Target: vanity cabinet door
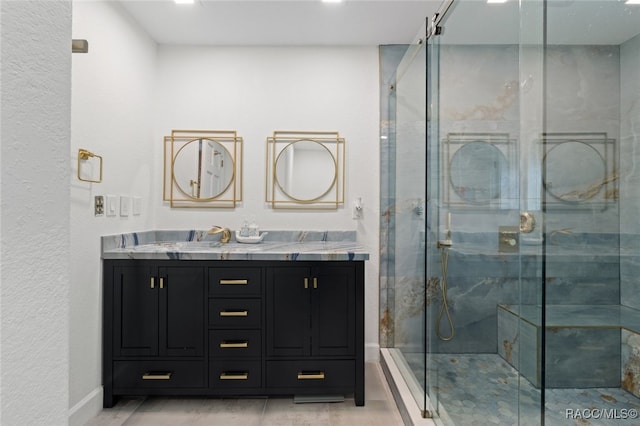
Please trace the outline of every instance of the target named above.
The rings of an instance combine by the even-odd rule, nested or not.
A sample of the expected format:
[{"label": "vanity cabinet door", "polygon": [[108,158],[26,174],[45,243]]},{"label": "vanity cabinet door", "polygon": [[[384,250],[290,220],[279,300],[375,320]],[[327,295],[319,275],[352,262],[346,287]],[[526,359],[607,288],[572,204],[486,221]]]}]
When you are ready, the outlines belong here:
[{"label": "vanity cabinet door", "polygon": [[310,304],[311,299],[310,284],[310,269],[305,267],[275,267],[269,269],[267,277],[266,300],[266,308],[267,356],[303,356],[311,354],[310,341]]},{"label": "vanity cabinet door", "polygon": [[196,267],[165,267],[159,269],[158,274],[159,280],[161,280],[158,291],[160,299],[159,320],[160,326],[159,340],[160,356],[204,356],[205,336],[205,307],[206,301],[205,294],[204,269]]},{"label": "vanity cabinet door", "polygon": [[116,267],[114,273],[114,342],[114,357],[193,356],[204,356],[205,298],[204,268],[194,267],[155,267],[151,265],[137,264],[138,265]]},{"label": "vanity cabinet door", "polygon": [[267,356],[355,356],[355,329],[356,325],[355,298],[355,274],[353,266],[324,266],[321,261],[310,267],[285,267],[271,268],[268,275],[266,296],[267,304]]},{"label": "vanity cabinet door", "polygon": [[[159,330],[158,316],[159,304],[159,294],[157,290],[155,281],[151,283],[152,268],[139,265],[116,267],[114,271],[113,294],[114,298],[113,311],[113,342],[114,356],[118,357],[139,356],[157,356],[159,352],[158,340]],[[105,309],[111,308],[105,305]]]},{"label": "vanity cabinet door", "polygon": [[355,274],[352,266],[342,267],[338,266],[314,268],[312,272],[311,299],[311,353],[315,356],[355,356],[355,321],[356,317],[355,310]]}]

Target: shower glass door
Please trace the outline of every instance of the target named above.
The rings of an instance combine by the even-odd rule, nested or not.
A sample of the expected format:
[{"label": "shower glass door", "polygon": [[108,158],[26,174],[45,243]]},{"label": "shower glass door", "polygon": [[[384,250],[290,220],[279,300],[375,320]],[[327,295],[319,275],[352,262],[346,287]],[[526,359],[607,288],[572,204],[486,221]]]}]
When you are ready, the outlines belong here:
[{"label": "shower glass door", "polygon": [[427,216],[425,285],[426,303],[426,379],[427,405],[437,424],[454,425],[536,425],[541,423],[544,403],[544,338],[540,328],[544,317],[544,248],[541,237],[545,222],[541,199],[541,163],[543,123],[543,2],[522,0],[498,4],[469,0],[455,0],[444,3],[430,28],[427,43]]},{"label": "shower glass door", "polygon": [[424,40],[426,24],[414,42],[410,45],[396,69],[395,82],[392,88],[395,102],[395,197],[394,282],[393,304],[394,308],[393,329],[394,348],[391,353],[421,411],[424,411],[426,374],[425,367],[425,240],[426,218],[425,206],[426,152],[426,52]]}]

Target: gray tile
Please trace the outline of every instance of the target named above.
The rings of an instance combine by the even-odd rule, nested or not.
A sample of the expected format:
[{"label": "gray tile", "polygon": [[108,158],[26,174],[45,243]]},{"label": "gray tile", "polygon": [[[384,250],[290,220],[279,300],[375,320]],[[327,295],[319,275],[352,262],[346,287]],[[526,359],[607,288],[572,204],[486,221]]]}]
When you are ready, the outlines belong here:
[{"label": "gray tile", "polygon": [[87,426],[121,426],[140,406],[144,402],[144,398],[129,398],[120,400],[113,408],[108,409],[104,409],[95,417],[85,424]]},{"label": "gray tile", "polygon": [[267,403],[262,422],[262,426],[332,426],[329,406],[335,404],[344,404],[348,402],[338,403],[313,403],[297,404],[293,402],[293,398],[270,398]]},{"label": "gray tile", "polygon": [[281,398],[233,398],[177,397],[122,398],[112,409],[105,409],[86,426],[177,426],[181,425],[258,426],[351,426],[363,424],[370,426],[399,426],[403,424],[398,411],[378,363],[365,363],[365,407],[356,407],[353,397],[347,397],[342,403],[316,403],[294,404],[293,397]]}]

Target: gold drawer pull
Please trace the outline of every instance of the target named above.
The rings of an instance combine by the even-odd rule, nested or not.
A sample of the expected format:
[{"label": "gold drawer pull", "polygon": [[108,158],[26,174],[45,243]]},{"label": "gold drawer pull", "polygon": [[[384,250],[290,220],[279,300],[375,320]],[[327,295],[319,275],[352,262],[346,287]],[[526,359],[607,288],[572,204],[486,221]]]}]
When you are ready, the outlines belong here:
[{"label": "gold drawer pull", "polygon": [[220,348],[248,348],[248,341],[222,341],[219,345]]},{"label": "gold drawer pull", "polygon": [[246,285],[248,284],[248,280],[246,279],[220,279],[219,282],[220,285]]},{"label": "gold drawer pull", "polygon": [[297,376],[298,381],[299,380],[320,379],[325,379],[325,375],[324,372],[299,372]]},{"label": "gold drawer pull", "polygon": [[220,376],[220,380],[247,380],[249,375],[250,374],[246,372],[242,373],[236,372],[232,372],[234,373],[221,373]]},{"label": "gold drawer pull", "polygon": [[172,375],[172,373],[170,372],[164,373],[146,372],[148,373],[143,374],[142,379],[145,380],[170,380]]},{"label": "gold drawer pull", "polygon": [[247,317],[248,315],[248,311],[246,310],[242,310],[244,311],[220,311],[219,314],[222,317]]}]

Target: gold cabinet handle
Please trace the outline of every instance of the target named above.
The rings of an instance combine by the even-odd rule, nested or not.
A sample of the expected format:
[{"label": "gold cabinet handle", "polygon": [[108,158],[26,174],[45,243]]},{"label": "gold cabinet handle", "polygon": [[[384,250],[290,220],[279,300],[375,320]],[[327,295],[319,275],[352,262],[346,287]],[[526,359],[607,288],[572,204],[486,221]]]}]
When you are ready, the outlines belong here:
[{"label": "gold cabinet handle", "polygon": [[160,289],[163,289],[164,287],[164,278],[160,277],[159,280],[159,285]]},{"label": "gold cabinet handle", "polygon": [[224,317],[247,317],[248,315],[248,311],[246,310],[242,310],[244,311],[221,311],[219,312],[219,316]]},{"label": "gold cabinet handle", "polygon": [[219,345],[220,348],[248,348],[249,341],[221,341]]},{"label": "gold cabinet handle", "polygon": [[319,372],[315,371],[317,372],[298,372],[297,377],[298,380],[303,380],[318,379],[322,380],[326,378],[324,372]]},{"label": "gold cabinet handle", "polygon": [[318,288],[318,280],[315,276],[313,279],[313,288],[316,289]]},{"label": "gold cabinet handle", "polygon": [[219,282],[220,285],[246,285],[248,284],[248,280],[246,279],[220,279]]},{"label": "gold cabinet handle", "polygon": [[246,380],[248,379],[249,373],[245,372],[240,373],[240,372],[224,372],[219,375],[220,380]]},{"label": "gold cabinet handle", "polygon": [[143,374],[142,379],[145,380],[169,380],[171,379],[172,373],[170,372],[162,373],[148,372]]},{"label": "gold cabinet handle", "polygon": [[150,280],[150,288],[153,289],[155,288],[155,277],[151,277]]},{"label": "gold cabinet handle", "polygon": [[304,288],[307,289],[309,288],[309,282],[308,278],[305,277],[304,280]]}]

